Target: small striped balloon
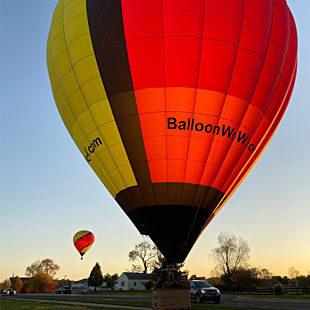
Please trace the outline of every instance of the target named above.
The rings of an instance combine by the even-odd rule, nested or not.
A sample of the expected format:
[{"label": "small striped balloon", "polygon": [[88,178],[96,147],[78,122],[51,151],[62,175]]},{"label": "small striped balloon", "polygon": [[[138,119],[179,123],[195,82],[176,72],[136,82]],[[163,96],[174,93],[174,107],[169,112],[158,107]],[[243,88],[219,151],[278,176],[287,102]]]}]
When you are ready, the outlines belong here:
[{"label": "small striped balloon", "polygon": [[81,260],[83,259],[83,255],[91,248],[94,242],[95,238],[92,232],[85,230],[83,230],[78,232],[74,235],[73,240],[74,245],[80,254],[81,256]]}]

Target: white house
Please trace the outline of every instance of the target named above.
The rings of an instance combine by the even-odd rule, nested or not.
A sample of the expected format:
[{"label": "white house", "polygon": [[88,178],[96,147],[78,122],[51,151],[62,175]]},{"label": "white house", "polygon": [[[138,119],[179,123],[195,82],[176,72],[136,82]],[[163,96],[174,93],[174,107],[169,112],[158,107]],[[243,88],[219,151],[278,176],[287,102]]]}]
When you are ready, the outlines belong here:
[{"label": "white house", "polygon": [[117,290],[140,290],[145,289],[145,284],[151,280],[151,274],[140,273],[124,272],[123,272],[120,277],[116,280],[114,288]]},{"label": "white house", "polygon": [[72,291],[72,293],[74,293],[87,292],[88,290],[88,279],[86,278],[87,279],[82,279],[78,281],[75,281],[71,283]]},{"label": "white house", "polygon": [[[86,292],[95,291],[95,287],[91,286],[88,286],[88,278],[72,282],[71,286],[72,288],[72,293],[77,293]],[[107,283],[103,281],[102,285],[96,288],[97,291],[104,290],[109,290],[111,289],[107,288]]]}]

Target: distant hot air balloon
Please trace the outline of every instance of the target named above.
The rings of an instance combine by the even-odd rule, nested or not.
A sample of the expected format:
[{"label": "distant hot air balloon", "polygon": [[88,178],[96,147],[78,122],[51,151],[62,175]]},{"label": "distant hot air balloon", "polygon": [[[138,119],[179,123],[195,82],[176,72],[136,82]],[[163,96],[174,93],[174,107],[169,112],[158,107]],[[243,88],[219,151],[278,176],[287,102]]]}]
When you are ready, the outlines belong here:
[{"label": "distant hot air balloon", "polygon": [[81,260],[83,259],[83,255],[91,248],[94,242],[95,238],[92,232],[85,230],[83,230],[78,232],[74,235],[73,240],[74,245],[81,256]]},{"label": "distant hot air balloon", "polygon": [[269,143],[287,107],[295,82],[297,63],[297,35],[294,20],[285,0],[59,0],[53,16],[47,47],[47,62],[54,97],[61,116],[70,134],[86,160],[124,211],[142,234],[149,235],[169,262],[183,262],[200,234],[244,179]]}]

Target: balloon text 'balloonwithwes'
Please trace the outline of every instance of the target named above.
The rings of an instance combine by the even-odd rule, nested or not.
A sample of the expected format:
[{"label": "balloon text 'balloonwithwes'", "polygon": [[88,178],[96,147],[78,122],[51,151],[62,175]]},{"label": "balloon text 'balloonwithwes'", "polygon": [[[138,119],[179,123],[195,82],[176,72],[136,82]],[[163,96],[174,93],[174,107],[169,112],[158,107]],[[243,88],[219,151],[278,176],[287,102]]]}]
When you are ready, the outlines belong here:
[{"label": "balloon text 'balloonwithwes'", "polygon": [[223,123],[221,127],[217,125],[198,123],[195,122],[195,119],[188,119],[185,121],[182,120],[178,122],[176,118],[171,117],[167,119],[168,126],[167,127],[168,130],[172,129],[185,130],[194,130],[198,132],[203,131],[216,135],[220,135],[234,140],[236,139],[236,142],[241,143],[251,152],[255,151],[255,146],[249,143],[251,139],[247,134],[241,131],[231,127],[224,124]]}]

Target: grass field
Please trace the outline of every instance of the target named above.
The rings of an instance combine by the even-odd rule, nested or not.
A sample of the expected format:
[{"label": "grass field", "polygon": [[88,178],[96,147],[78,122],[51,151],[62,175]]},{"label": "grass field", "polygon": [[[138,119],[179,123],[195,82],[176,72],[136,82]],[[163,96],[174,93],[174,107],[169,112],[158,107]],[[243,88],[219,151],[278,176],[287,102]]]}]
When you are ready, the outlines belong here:
[{"label": "grass field", "polygon": [[[55,310],[53,309],[60,310],[82,310],[99,309],[98,307],[88,306],[68,305],[54,304],[46,302],[31,302],[4,300],[0,300],[0,309],[3,310]],[[248,307],[228,306],[223,305],[205,304],[203,305],[192,305],[192,309],[195,310],[211,309],[212,310],[268,310],[279,310],[275,308]],[[125,309],[109,308],[100,308],[100,309],[111,310],[123,310]],[[127,305],[132,305],[132,302],[127,302]]]},{"label": "grass field", "polygon": [[[3,310],[82,310],[99,309],[99,308],[95,307],[82,306],[76,305],[64,305],[49,303],[34,302],[14,301],[6,301],[0,300],[0,309]],[[120,309],[112,308],[114,309],[105,308],[101,308],[100,309],[109,310],[123,310],[125,309]]]},{"label": "grass field", "polygon": [[[106,308],[93,306],[86,306],[53,304],[48,302],[51,300],[47,297],[37,298],[46,300],[46,302],[32,302],[18,301],[0,300],[0,309],[7,310],[13,310],[17,309],[26,310],[48,310],[52,309],[61,310],[75,310],[102,309],[109,310],[108,305]],[[61,301],[82,302],[82,303],[116,305],[138,307],[149,307],[151,310],[151,303],[147,301],[134,301],[112,300],[92,299],[82,298],[77,300],[69,297],[63,298],[53,298],[52,300]],[[279,310],[278,308],[246,307],[237,306],[219,305],[209,303],[207,304],[197,304],[193,303],[195,304],[191,304],[191,310],[203,310],[207,309],[216,310],[270,310]],[[113,308],[112,310],[125,310],[121,309]]]}]

